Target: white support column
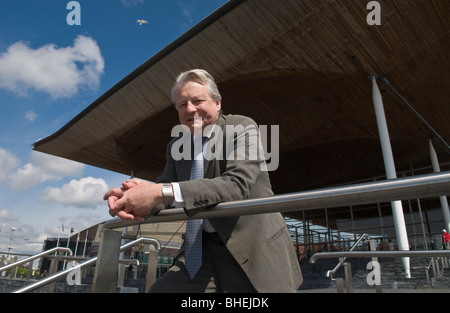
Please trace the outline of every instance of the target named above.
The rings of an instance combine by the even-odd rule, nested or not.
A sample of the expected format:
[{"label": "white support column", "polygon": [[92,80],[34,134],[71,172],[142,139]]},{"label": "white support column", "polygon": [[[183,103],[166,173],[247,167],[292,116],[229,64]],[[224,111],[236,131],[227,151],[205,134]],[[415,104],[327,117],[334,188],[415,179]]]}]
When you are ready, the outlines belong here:
[{"label": "white support column", "polygon": [[[445,224],[445,229],[446,229],[448,233],[450,229],[450,213],[446,194],[442,196],[440,196],[440,200]],[[437,173],[440,172],[440,168],[436,152],[435,151],[431,140],[429,140],[429,144],[430,154],[433,170],[433,171]]]},{"label": "white support column", "polygon": [[[393,179],[397,178],[391,145],[381,94],[376,83],[376,75],[371,76],[373,99],[377,122],[381,145],[385,168],[387,179]],[[402,205],[401,201],[392,201],[391,204],[398,246],[399,251],[409,250],[409,245]],[[406,277],[411,278],[410,269],[410,259],[406,257],[402,259],[405,271]]]}]

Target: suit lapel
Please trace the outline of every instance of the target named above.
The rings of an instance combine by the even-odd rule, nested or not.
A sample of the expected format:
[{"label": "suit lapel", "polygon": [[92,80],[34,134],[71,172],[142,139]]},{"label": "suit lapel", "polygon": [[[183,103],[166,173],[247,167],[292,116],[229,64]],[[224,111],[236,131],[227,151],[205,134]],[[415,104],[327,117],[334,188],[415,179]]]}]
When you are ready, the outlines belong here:
[{"label": "suit lapel", "polygon": [[[210,139],[206,150],[214,155],[218,153],[222,154],[223,151],[216,151],[216,149],[223,150],[224,138],[224,129],[225,121],[223,115],[219,115],[219,116],[215,124],[215,127]],[[216,173],[216,167],[219,160],[209,157],[209,159],[205,161],[205,167],[204,178],[213,178],[221,175],[220,173]],[[217,142],[222,139],[221,143]],[[223,155],[220,156],[223,157]]]}]

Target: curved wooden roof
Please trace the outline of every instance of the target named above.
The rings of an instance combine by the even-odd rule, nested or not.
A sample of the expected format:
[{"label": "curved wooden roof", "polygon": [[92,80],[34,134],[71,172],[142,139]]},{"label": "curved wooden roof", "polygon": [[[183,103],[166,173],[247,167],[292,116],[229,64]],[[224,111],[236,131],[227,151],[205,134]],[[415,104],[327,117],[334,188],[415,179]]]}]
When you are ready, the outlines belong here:
[{"label": "curved wooden roof", "polygon": [[[251,115],[260,125],[280,125],[280,167],[271,174],[274,191],[278,193],[297,191],[384,175],[384,168],[372,100],[370,74],[376,73],[387,78],[396,89],[446,141],[450,142],[450,66],[449,62],[450,0],[381,0],[381,26],[367,25],[367,1],[341,0],[238,0],[229,2],[141,66],[93,103],[59,131],[34,144],[35,150],[126,174],[135,169],[137,177],[153,180],[160,174],[165,163],[165,147],[170,138],[170,130],[177,122],[177,115],[170,102],[170,89],[175,77],[182,71],[194,68],[205,68],[215,77],[223,97],[224,113]],[[393,91],[379,80],[397,169],[402,170],[430,165],[427,139],[434,135]],[[449,152],[436,140],[435,147],[442,164],[450,161]]]}]

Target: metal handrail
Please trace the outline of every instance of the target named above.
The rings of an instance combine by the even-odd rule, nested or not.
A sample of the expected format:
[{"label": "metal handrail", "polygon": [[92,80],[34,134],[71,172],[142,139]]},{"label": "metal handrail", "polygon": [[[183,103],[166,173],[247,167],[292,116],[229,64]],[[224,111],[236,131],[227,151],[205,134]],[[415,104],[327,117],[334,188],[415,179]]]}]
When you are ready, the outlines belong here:
[{"label": "metal handrail", "polygon": [[141,222],[128,221],[114,218],[105,222],[102,229],[112,229],[141,224],[184,220],[188,218],[195,219],[225,217],[278,212],[288,212],[310,210],[322,208],[328,208],[393,201],[401,199],[417,199],[417,197],[435,197],[450,194],[450,171],[444,172],[365,183],[293,193],[254,199],[227,202],[218,204],[213,207],[200,210],[191,216],[187,216],[183,208],[178,208],[163,210]]},{"label": "metal handrail", "polygon": [[49,250],[40,253],[35,255],[5,266],[0,268],[0,273],[4,271],[18,266],[24,264],[28,263],[34,260],[53,253],[56,252],[64,252],[68,253],[72,256],[72,252],[69,248],[63,247],[56,247]]},{"label": "metal handrail", "polygon": [[[344,256],[343,260],[338,263],[333,270],[331,270],[327,271],[326,276],[332,278],[332,277],[343,264],[347,258],[345,257]],[[350,249],[349,251],[353,251],[358,245],[362,240],[369,237],[369,235],[364,233],[355,243]]]},{"label": "metal handrail", "polygon": [[[27,293],[60,280],[65,277],[73,271],[82,269],[86,267],[94,265],[97,261],[97,256],[90,259],[73,267],[66,269],[46,278],[40,280],[35,283],[29,285],[15,291],[12,293]],[[156,250],[160,250],[160,243],[156,239],[152,238],[141,237],[133,241],[125,244],[120,248],[120,252],[124,251],[136,245],[143,243],[148,243],[154,245]]]},{"label": "metal handrail", "polygon": [[[350,185],[341,187],[328,188],[304,192],[293,193],[263,198],[228,202],[219,204],[213,207],[199,211],[191,216],[187,216],[184,208],[163,210],[141,222],[126,221],[116,218],[105,222],[103,230],[112,229],[135,225],[160,222],[176,221],[189,218],[195,219],[225,217],[278,212],[285,212],[309,210],[327,207],[329,208],[350,205],[370,204],[371,203],[393,201],[401,199],[415,199],[419,196],[424,197],[434,197],[448,194],[450,190],[450,172],[439,173],[374,182]],[[63,271],[18,290],[14,293],[29,292],[46,285],[59,280],[66,276],[72,271],[92,265],[97,261],[97,256],[72,268]],[[331,257],[355,257],[361,252],[334,252]],[[121,247],[120,252],[138,244],[136,242],[145,238],[139,238],[138,240],[128,243]],[[365,253],[365,256],[374,256],[377,252]],[[391,253],[381,252],[386,254],[378,257],[386,256],[393,257]],[[401,251],[410,256],[413,251]],[[311,257],[311,262],[315,260],[316,254]],[[446,255],[450,256],[450,250]],[[159,250],[159,241],[157,244]]]},{"label": "metal handrail", "polygon": [[392,258],[415,257],[450,257],[450,250],[446,251],[438,250],[406,250],[404,251],[356,251],[348,252],[350,251],[342,252],[325,252],[315,253],[310,259],[310,263],[315,264],[318,259],[333,258],[374,258],[372,257],[381,258]]}]

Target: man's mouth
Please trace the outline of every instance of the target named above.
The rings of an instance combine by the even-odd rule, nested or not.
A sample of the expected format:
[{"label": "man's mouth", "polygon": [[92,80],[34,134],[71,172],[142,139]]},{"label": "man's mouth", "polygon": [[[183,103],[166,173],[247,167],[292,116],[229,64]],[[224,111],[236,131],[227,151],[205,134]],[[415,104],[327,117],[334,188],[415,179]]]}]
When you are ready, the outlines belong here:
[{"label": "man's mouth", "polygon": [[202,117],[200,117],[194,116],[196,117],[189,118],[188,117],[187,122],[192,123],[201,123],[202,119]]}]

